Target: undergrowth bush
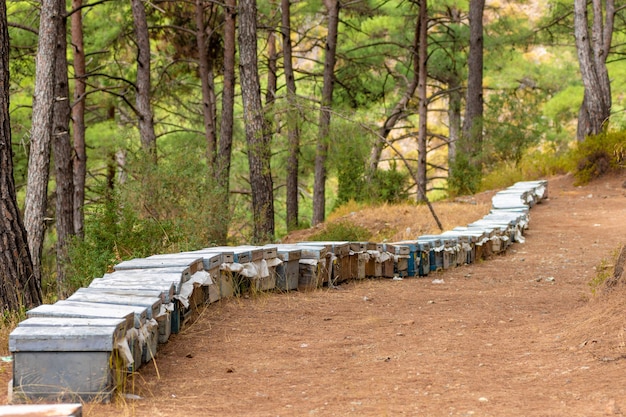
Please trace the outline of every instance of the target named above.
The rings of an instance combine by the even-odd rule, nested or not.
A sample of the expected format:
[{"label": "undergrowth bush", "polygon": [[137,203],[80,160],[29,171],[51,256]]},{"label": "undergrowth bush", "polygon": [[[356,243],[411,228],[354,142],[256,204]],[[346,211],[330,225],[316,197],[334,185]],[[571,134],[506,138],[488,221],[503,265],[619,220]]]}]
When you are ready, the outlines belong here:
[{"label": "undergrowth bush", "polygon": [[357,225],[349,221],[344,220],[342,221],[328,223],[324,229],[312,235],[307,239],[310,241],[368,241],[371,235],[368,229]]},{"label": "undergrowth bush", "polygon": [[600,133],[597,135],[589,136],[583,141],[579,143],[573,153],[573,157],[576,162],[576,168],[574,174],[578,185],[583,184],[595,178],[624,167],[626,156],[626,131]]},{"label": "undergrowth bush", "polygon": [[534,150],[526,153],[522,159],[517,163],[512,161],[500,163],[491,167],[489,171],[483,176],[479,191],[499,189],[507,187],[519,181],[534,180],[543,178],[555,175],[564,174],[572,171],[575,165],[570,152],[541,151]]},{"label": "undergrowth bush", "polygon": [[182,154],[171,156],[157,166],[147,165],[139,158],[129,163],[128,169],[130,173],[128,181],[115,189],[102,191],[103,201],[88,207],[85,213],[85,228],[84,239],[75,239],[70,243],[67,290],[87,285],[95,277],[100,277],[120,261],[155,254],[197,249],[215,244],[224,244],[229,219],[231,215],[220,190],[207,175],[207,168],[201,162]]}]

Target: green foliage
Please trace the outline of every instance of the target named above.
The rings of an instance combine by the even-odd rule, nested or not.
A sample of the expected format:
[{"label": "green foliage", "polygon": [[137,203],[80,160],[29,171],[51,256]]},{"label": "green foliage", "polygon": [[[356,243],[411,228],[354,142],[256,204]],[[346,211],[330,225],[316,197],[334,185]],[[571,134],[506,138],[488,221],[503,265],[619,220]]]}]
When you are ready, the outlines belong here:
[{"label": "green foliage", "polygon": [[487,107],[485,125],[484,154],[489,156],[484,162],[488,164],[500,161],[510,161],[519,163],[526,149],[538,143],[543,131],[547,130],[540,109],[541,96],[527,87],[521,87],[508,93],[490,95]]},{"label": "green foliage", "polygon": [[143,162],[149,158],[141,158],[141,154],[128,163],[129,176],[127,182],[114,190],[107,189],[103,183],[100,193],[105,196],[105,200],[89,209],[86,215],[84,240],[76,239],[71,243],[69,253],[69,270],[70,282],[66,284],[71,289],[88,284],[92,278],[101,276],[121,260],[148,256],[152,254],[190,250],[225,243],[226,230],[231,215],[221,191],[207,176],[206,165],[199,159],[190,157],[193,153],[190,148],[178,146],[181,151],[171,154],[156,167]]},{"label": "green foliage", "polygon": [[367,241],[370,237],[370,233],[366,228],[356,225],[349,221],[344,220],[327,224],[324,229],[310,236],[308,240],[311,241]]},{"label": "green foliage", "polygon": [[450,166],[450,174],[448,180],[448,189],[450,195],[468,195],[476,193],[479,188],[482,176],[482,172],[475,164],[471,163],[469,157],[463,153],[458,153],[454,161]]},{"label": "green foliage", "polygon": [[576,169],[574,174],[578,184],[583,184],[607,173],[624,167],[626,159],[626,129],[625,131],[609,132],[587,137],[583,142],[578,143],[577,147],[573,152],[573,157],[576,162]]},{"label": "green foliage", "polygon": [[572,171],[573,165],[569,152],[555,152],[548,150],[543,151],[535,150],[526,152],[520,162],[516,163],[509,161],[503,161],[492,166],[489,171],[484,174],[480,186],[479,191],[491,190],[505,188],[519,181],[534,180],[565,173]]},{"label": "green foliage", "polygon": [[371,199],[372,202],[380,202],[396,204],[408,199],[408,189],[406,186],[410,175],[405,171],[398,170],[396,161],[392,161],[390,169],[378,169],[374,174],[372,182],[369,186]]}]

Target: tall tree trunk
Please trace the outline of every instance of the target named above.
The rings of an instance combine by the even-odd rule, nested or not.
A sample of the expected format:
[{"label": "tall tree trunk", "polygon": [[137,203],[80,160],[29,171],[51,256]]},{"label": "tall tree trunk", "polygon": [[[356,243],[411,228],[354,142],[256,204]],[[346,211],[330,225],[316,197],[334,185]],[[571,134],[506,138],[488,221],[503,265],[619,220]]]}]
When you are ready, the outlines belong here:
[{"label": "tall tree trunk", "polygon": [[580,70],[584,87],[584,97],[579,114],[579,121],[577,133],[577,140],[583,140],[586,136],[600,133],[606,128],[610,115],[612,103],[610,82],[606,65],[606,61],[611,45],[614,22],[615,9],[614,0],[592,0],[593,17],[590,35],[588,24],[587,0],[574,0],[574,31]]},{"label": "tall tree trunk", "polygon": [[67,254],[67,248],[70,238],[74,235],[73,204],[74,193],[72,155],[72,146],[69,132],[70,116],[69,89],[68,82],[66,17],[65,2],[59,2],[60,9],[59,13],[60,17],[57,31],[55,89],[55,97],[52,144],[54,160],[56,181],[56,229],[57,233],[56,254],[57,288],[59,297],[63,298],[66,294],[66,279],[65,270],[68,259]]},{"label": "tall tree trunk", "polygon": [[325,218],[325,190],[327,171],[326,163],[328,154],[330,138],[331,109],[334,85],[334,70],[336,59],[336,54],[340,5],[338,0],[324,0],[327,9],[328,29],[325,50],[325,56],[322,93],[317,142],[315,162],[312,226],[323,222]]},{"label": "tall tree trunk", "polygon": [[[224,48],[223,81],[222,98],[221,127],[218,146],[219,146],[216,163],[216,169],[215,176],[225,201],[225,206],[227,210],[229,206],[229,187],[233,134],[234,99],[235,93],[235,58],[236,46],[235,42],[236,36],[236,0],[226,0],[224,7]],[[226,241],[228,229],[228,222],[225,222],[222,229],[219,237],[223,243]]]},{"label": "tall tree trunk", "polygon": [[31,308],[41,304],[42,300],[40,281],[36,278],[29,250],[26,233],[17,203],[13,172],[12,150],[9,111],[9,40],[6,10],[6,2],[2,1],[0,5],[0,130],[0,192],[2,196],[0,203],[0,254],[0,312],[11,311],[17,311],[23,306]]},{"label": "tall tree trunk", "polygon": [[261,96],[257,62],[257,42],[256,31],[257,27],[256,18],[257,13],[256,0],[242,0],[239,4],[239,14],[240,18],[239,33],[240,63],[240,81],[243,101],[246,137],[248,146],[248,156],[250,172],[250,182],[252,190],[252,196],[254,231],[253,239],[255,243],[260,243],[272,241],[274,237],[274,218],[273,187],[270,164],[271,152],[270,148],[271,136],[268,131],[261,103]]},{"label": "tall tree trunk", "polygon": [[72,0],[71,32],[74,74],[74,103],[72,107],[73,139],[73,182],[74,186],[73,211],[74,231],[76,235],[82,238],[84,234],[84,213],[86,170],[87,158],[85,140],[86,129],[85,124],[85,117],[86,69],[82,22],[82,0]]},{"label": "tall tree trunk", "polygon": [[268,36],[268,65],[267,84],[266,97],[265,99],[266,105],[270,105],[275,101],[277,88],[277,61],[276,38],[273,28],[270,28]]},{"label": "tall tree trunk", "polygon": [[427,49],[428,45],[427,33],[428,27],[427,0],[420,0],[419,17],[418,78],[418,85],[417,90],[419,102],[419,107],[418,111],[419,115],[418,146],[417,189],[417,202],[426,202],[427,182],[427,143],[428,139],[427,124],[427,65],[428,53]]},{"label": "tall tree trunk", "polygon": [[205,132],[205,138],[207,146],[207,156],[209,169],[213,173],[216,156],[217,139],[216,134],[216,115],[214,99],[214,84],[212,67],[208,51],[204,13],[204,0],[196,0],[195,4],[196,35],[198,54],[199,75],[201,80],[202,100],[202,108]]},{"label": "tall tree trunk", "polygon": [[449,131],[448,144],[448,166],[452,168],[455,158],[456,158],[457,146],[461,136],[461,110],[462,104],[461,85],[459,80],[455,79],[455,81],[448,84],[449,91],[448,118]]},{"label": "tall tree trunk", "polygon": [[30,150],[24,220],[36,279],[41,285],[41,260],[45,229],[45,215],[47,207],[47,197],[49,173],[53,110],[54,103],[56,47],[57,29],[61,17],[59,13],[59,0],[43,0],[41,10],[38,48],[37,53]]},{"label": "tall tree trunk", "polygon": [[150,103],[151,91],[151,76],[150,45],[146,14],[142,0],[131,0],[131,7],[134,21],[137,49],[136,109],[137,113],[140,138],[143,150],[149,155],[153,163],[157,163],[157,157],[156,138],[152,111]]},{"label": "tall tree trunk", "polygon": [[468,74],[466,108],[465,117],[463,125],[463,151],[470,156],[470,161],[481,152],[482,148],[483,112],[483,91],[482,87],[483,77],[483,13],[485,4],[485,0],[470,0],[469,12],[470,40],[468,60]]},{"label": "tall tree trunk", "polygon": [[298,215],[298,183],[300,136],[299,113],[297,109],[296,87],[295,80],[292,57],[291,29],[290,18],[290,0],[281,0],[281,6],[282,14],[281,18],[282,25],[281,29],[283,44],[283,63],[286,82],[288,107],[287,114],[288,144],[288,153],[286,187],[286,217],[287,229],[290,230],[297,228],[299,222]]},{"label": "tall tree trunk", "polygon": [[385,144],[386,139],[398,122],[405,118],[408,114],[407,107],[411,99],[414,95],[418,85],[418,76],[419,66],[418,53],[420,24],[418,16],[415,24],[413,44],[410,51],[412,58],[413,76],[403,95],[396,104],[378,131],[378,137],[371,150],[370,155],[367,173],[367,177],[368,183],[372,179],[374,174],[377,169]]}]

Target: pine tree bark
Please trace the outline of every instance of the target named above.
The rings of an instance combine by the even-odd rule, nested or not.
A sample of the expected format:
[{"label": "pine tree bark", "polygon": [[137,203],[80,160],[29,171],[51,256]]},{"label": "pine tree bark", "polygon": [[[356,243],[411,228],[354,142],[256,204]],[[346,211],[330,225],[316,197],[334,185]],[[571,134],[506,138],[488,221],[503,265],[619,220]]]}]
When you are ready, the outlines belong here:
[{"label": "pine tree bark", "polygon": [[198,53],[199,76],[201,81],[202,99],[202,109],[205,132],[205,138],[207,146],[207,156],[209,169],[213,171],[216,158],[217,143],[216,126],[216,112],[213,73],[208,50],[204,15],[204,0],[196,0],[195,5],[196,37]]},{"label": "pine tree bark", "polygon": [[328,30],[325,48],[325,56],[321,104],[319,122],[315,162],[314,179],[313,210],[312,225],[316,225],[325,221],[325,194],[327,171],[326,165],[330,140],[330,131],[331,113],[334,84],[334,70],[336,59],[336,54],[340,4],[338,0],[325,0],[324,2],[327,10]]},{"label": "pine tree bark", "polygon": [[267,63],[268,65],[267,84],[265,101],[266,105],[271,105],[276,100],[277,84],[277,61],[276,36],[272,28],[270,28],[267,41],[268,49],[268,59]]},{"label": "pine tree bark", "polygon": [[426,202],[427,182],[427,143],[428,139],[427,126],[427,76],[428,43],[427,34],[428,25],[427,0],[420,0],[419,15],[419,35],[418,58],[418,85],[417,89],[419,104],[418,112],[419,116],[418,145],[417,188],[417,202]]},{"label": "pine tree bark", "polygon": [[[225,202],[225,209],[229,210],[229,187],[233,134],[233,127],[235,86],[236,20],[236,0],[226,0],[224,4],[224,54],[223,73],[222,106],[220,129],[220,133],[218,141],[218,150],[216,162],[215,176]],[[225,222],[219,237],[221,241],[225,242],[227,237],[228,227],[228,222]]]},{"label": "pine tree bark", "polygon": [[73,181],[74,187],[73,210],[74,231],[77,236],[84,237],[84,218],[85,186],[87,168],[86,167],[87,159],[85,139],[86,130],[85,121],[86,79],[86,69],[82,21],[82,0],[72,0],[71,30],[74,76],[74,103],[71,109],[71,117],[73,129]]},{"label": "pine tree bark", "polygon": [[261,103],[261,96],[257,62],[257,40],[256,31],[257,27],[256,18],[257,13],[256,0],[242,0],[239,4],[240,23],[239,27],[240,71],[240,80],[244,110],[245,126],[252,195],[254,229],[253,242],[258,243],[271,242],[274,237],[274,220],[273,185],[270,164],[271,152],[270,148],[271,136],[268,130]]},{"label": "pine tree bark", "polygon": [[588,24],[587,0],[574,0],[574,31],[580,70],[584,87],[584,98],[580,109],[577,133],[577,140],[582,141],[587,136],[601,133],[607,126],[611,111],[612,103],[610,82],[606,65],[606,60],[611,46],[615,12],[614,0],[592,0],[592,8],[593,14],[591,26],[591,33]]},{"label": "pine tree bark", "polygon": [[287,114],[288,146],[287,174],[286,179],[286,217],[287,229],[290,230],[297,228],[299,222],[298,203],[298,189],[300,138],[299,112],[297,106],[296,88],[292,57],[291,29],[290,16],[290,0],[281,0],[281,6],[282,14],[281,19],[282,25],[281,29],[283,44],[283,63],[286,82],[288,107]]},{"label": "pine tree bark", "polygon": [[152,111],[150,103],[151,91],[151,73],[150,46],[149,35],[145,10],[142,0],[131,0],[131,6],[135,30],[137,49],[136,107],[141,144],[143,149],[155,165],[157,161],[157,155],[156,138]]},{"label": "pine tree bark", "polygon": [[471,160],[481,152],[482,148],[483,112],[484,107],[482,81],[483,83],[483,16],[485,0],[470,0],[469,16],[470,34],[470,39],[468,59],[468,73],[466,107],[465,116],[463,124],[462,133],[463,152],[469,155]]},{"label": "pine tree bark", "polygon": [[23,224],[17,203],[13,172],[10,120],[9,115],[9,40],[6,9],[6,2],[0,2],[0,176],[0,214],[0,289],[0,312],[11,311],[17,311],[22,307],[31,308],[41,304],[42,300],[40,281],[36,278],[29,250],[26,231]]},{"label": "pine tree bark", "polygon": [[45,218],[47,207],[47,199],[51,145],[53,108],[54,102],[57,28],[61,17],[59,13],[59,0],[43,0],[41,10],[33,103],[32,124],[24,220],[36,280],[41,286],[41,258],[46,225]]},{"label": "pine tree bark", "polygon": [[55,89],[55,97],[53,127],[52,146],[56,180],[56,214],[55,219],[57,235],[56,254],[57,290],[59,297],[63,298],[66,294],[66,276],[65,271],[68,260],[67,249],[70,239],[74,234],[74,223],[73,219],[74,209],[73,199],[74,195],[72,156],[72,146],[69,133],[70,115],[67,56],[67,41],[66,34],[67,20],[65,6],[65,2],[59,2],[60,9],[59,13],[60,17],[57,29]]}]

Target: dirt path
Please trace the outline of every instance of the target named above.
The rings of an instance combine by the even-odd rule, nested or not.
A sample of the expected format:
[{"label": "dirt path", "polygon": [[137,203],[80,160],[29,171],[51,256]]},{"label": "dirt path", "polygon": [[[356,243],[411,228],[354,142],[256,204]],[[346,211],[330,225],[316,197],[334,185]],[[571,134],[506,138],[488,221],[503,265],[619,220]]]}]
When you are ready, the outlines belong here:
[{"label": "dirt path", "polygon": [[[533,209],[526,243],[513,246],[504,256],[419,279],[361,281],[315,292],[263,295],[253,299],[233,299],[209,306],[195,324],[163,346],[155,366],[144,367],[127,390],[143,397],[139,400],[120,400],[110,405],[85,405],[86,416],[332,416],[336,415],[487,416],[598,416],[626,414],[625,290],[610,297],[592,297],[588,283],[595,275],[595,266],[622,243],[626,243],[626,192],[623,175],[576,189],[568,176],[550,181],[550,199]],[[432,284],[433,278],[443,278],[444,284]]]}]

